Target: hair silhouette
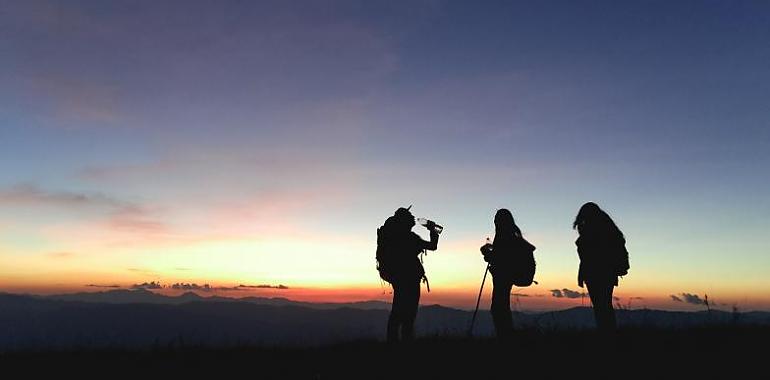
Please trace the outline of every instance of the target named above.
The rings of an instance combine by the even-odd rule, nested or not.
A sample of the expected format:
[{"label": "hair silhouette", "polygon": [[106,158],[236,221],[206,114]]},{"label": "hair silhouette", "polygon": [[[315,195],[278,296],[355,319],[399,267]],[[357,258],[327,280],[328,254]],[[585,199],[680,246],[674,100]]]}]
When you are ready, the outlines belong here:
[{"label": "hair silhouette", "polygon": [[573,223],[573,229],[577,229],[579,233],[589,233],[594,232],[601,233],[614,234],[620,238],[624,238],[623,234],[609,215],[594,202],[586,202],[580,209]]},{"label": "hair silhouette", "polygon": [[511,212],[507,209],[499,209],[496,213],[494,218],[495,228],[496,233],[495,238],[498,236],[503,236],[512,235],[515,237],[521,237],[522,234],[519,228],[515,223],[514,217]]}]

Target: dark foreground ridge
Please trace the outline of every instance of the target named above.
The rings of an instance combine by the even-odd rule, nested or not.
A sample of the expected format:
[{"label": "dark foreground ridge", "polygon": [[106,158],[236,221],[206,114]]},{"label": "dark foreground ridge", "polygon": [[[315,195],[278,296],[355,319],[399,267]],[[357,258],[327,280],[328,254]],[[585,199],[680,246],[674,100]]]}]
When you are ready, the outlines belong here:
[{"label": "dark foreground ridge", "polygon": [[[0,294],[0,352],[55,350],[141,349],[182,345],[223,348],[247,346],[307,348],[363,340],[380,341],[385,339],[385,326],[388,316],[387,308],[370,308],[372,304],[362,302],[362,309],[349,304],[317,308],[282,300],[280,304],[260,303],[265,300],[224,301],[185,296],[165,300],[169,303],[107,303],[75,301],[36,297]],[[717,311],[705,312],[672,312],[644,309],[617,312],[621,328],[644,329],[743,328],[770,327],[770,312],[733,313]],[[596,326],[590,308],[574,308],[546,313],[513,313],[516,329],[540,333],[590,331]],[[434,305],[422,307],[416,324],[418,337],[435,336],[458,338],[466,336],[472,312]],[[493,325],[488,311],[481,311],[474,329],[475,337],[493,336]]]},{"label": "dark foreground ridge", "polygon": [[[744,313],[710,312],[684,313],[649,310],[618,311],[621,329],[613,341],[596,334],[590,308],[578,308],[546,313],[514,313],[515,331],[511,341],[502,345],[489,337],[494,333],[488,311],[481,312],[473,340],[466,335],[471,312],[436,306],[423,306],[418,319],[418,340],[411,344],[389,345],[383,342],[387,310],[365,302],[360,309],[348,305],[309,307],[286,300],[222,300],[183,296],[185,300],[153,298],[156,303],[112,303],[0,294],[0,367],[7,373],[24,373],[33,378],[52,372],[58,377],[65,374],[104,378],[118,377],[227,378],[244,375],[261,379],[383,379],[574,378],[752,378],[765,373],[766,342],[770,341],[770,314],[763,312]],[[145,293],[118,294],[122,297],[153,297]]]},{"label": "dark foreground ridge", "polygon": [[[391,346],[381,342],[363,341],[310,348],[275,348],[247,346],[216,349],[182,344],[138,350],[90,350],[21,352],[0,354],[0,368],[7,372],[21,370],[33,377],[53,372],[59,377],[64,374],[106,378],[118,376],[189,378],[232,378],[246,376],[259,379],[481,379],[485,378],[578,379],[625,379],[758,378],[767,374],[764,361],[764,345],[770,338],[770,328],[711,327],[685,330],[630,329],[621,330],[614,341],[601,338],[591,331],[559,332],[516,331],[511,344],[501,344],[487,338],[479,339],[433,337],[419,339],[412,344]],[[597,370],[595,365],[599,359],[603,366]],[[502,368],[489,363],[506,363]]]}]

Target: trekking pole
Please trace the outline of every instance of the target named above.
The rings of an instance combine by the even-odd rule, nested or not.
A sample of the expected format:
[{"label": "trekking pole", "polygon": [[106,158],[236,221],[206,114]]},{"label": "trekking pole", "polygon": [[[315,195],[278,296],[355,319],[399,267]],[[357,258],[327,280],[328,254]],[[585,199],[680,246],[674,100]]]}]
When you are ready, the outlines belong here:
[{"label": "trekking pole", "polygon": [[475,320],[478,310],[482,293],[486,277],[489,270],[490,264],[488,263],[486,267],[484,275],[482,281],[478,297],[477,302],[472,318],[470,326],[468,332],[468,336],[472,338],[472,333]]}]

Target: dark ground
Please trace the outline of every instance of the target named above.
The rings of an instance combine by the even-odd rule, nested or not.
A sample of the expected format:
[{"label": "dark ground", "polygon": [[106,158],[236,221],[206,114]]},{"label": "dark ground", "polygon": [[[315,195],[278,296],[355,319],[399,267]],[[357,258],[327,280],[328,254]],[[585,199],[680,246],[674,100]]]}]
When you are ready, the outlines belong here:
[{"label": "dark ground", "polygon": [[579,378],[650,379],[677,378],[770,379],[768,348],[770,328],[725,327],[682,330],[622,329],[612,341],[593,332],[553,332],[519,331],[512,342],[504,344],[488,339],[470,339],[427,337],[408,345],[390,346],[380,342],[354,342],[315,348],[229,347],[225,348],[190,347],[179,344],[143,350],[122,350],[39,352],[17,352],[0,354],[0,366],[4,373],[24,374],[24,378],[56,375],[59,379],[65,376],[109,378],[221,378],[280,379],[469,379],[502,378],[518,379]]}]

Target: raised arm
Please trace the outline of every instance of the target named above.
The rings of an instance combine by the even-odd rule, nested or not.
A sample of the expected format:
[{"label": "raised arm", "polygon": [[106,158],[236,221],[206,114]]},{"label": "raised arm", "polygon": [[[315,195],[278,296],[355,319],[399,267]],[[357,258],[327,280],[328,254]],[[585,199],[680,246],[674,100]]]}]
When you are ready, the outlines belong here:
[{"label": "raised arm", "polygon": [[437,249],[438,239],[438,233],[431,231],[430,234],[430,241],[423,240],[420,236],[413,232],[412,232],[415,244],[417,247],[418,251],[427,250],[435,251]]},{"label": "raised arm", "polygon": [[436,231],[432,230],[430,232],[430,240],[431,241],[427,242],[423,240],[424,246],[423,244],[423,249],[434,251],[437,249],[438,239],[439,239],[439,235]]}]

